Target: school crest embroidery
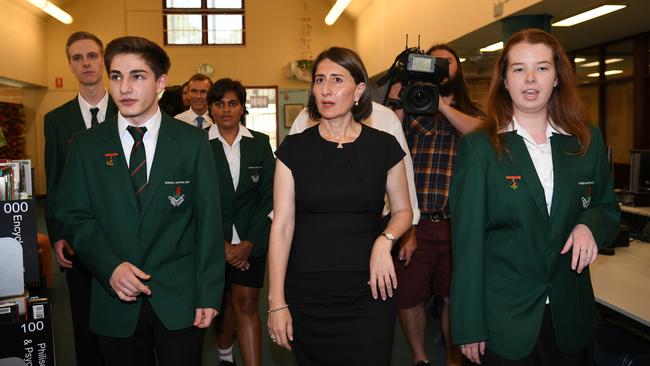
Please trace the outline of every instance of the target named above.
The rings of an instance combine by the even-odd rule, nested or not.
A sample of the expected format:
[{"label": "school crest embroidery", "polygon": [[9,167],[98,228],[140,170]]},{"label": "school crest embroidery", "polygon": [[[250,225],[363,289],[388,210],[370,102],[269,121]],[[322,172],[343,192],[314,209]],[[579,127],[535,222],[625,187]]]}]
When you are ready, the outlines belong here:
[{"label": "school crest embroidery", "polygon": [[589,207],[591,201],[592,195],[592,186],[590,185],[586,187],[585,191],[585,195],[581,197],[581,199],[582,207],[586,209],[587,208]]},{"label": "school crest embroidery", "polygon": [[180,186],[176,186],[176,188],[174,196],[168,196],[168,200],[169,199],[172,206],[177,207],[181,205],[184,202],[185,196],[181,191],[181,187]]},{"label": "school crest embroidery", "polygon": [[251,166],[253,167],[249,167],[249,171],[250,169],[252,172],[251,176],[250,176],[253,183],[258,183],[260,179],[261,175],[261,167],[255,166]]}]

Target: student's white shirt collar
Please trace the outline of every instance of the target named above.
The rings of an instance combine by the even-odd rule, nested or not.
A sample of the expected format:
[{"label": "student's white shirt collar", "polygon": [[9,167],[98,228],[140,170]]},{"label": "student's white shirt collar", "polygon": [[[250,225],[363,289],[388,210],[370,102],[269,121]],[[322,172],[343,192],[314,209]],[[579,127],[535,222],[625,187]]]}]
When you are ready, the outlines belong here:
[{"label": "student's white shirt collar", "polygon": [[[510,132],[514,131],[523,138],[529,141],[534,142],[534,141],[528,132],[518,123],[517,119],[513,115],[512,122],[499,132],[502,133]],[[551,137],[553,133],[565,135],[570,136],[570,134],[566,132],[562,129],[554,126],[553,122],[549,120],[546,131],[546,137],[549,138]]]},{"label": "student's white shirt collar", "polygon": [[[156,139],[160,128],[162,115],[159,107],[156,112],[149,120],[142,124],[136,127],[146,127],[148,135],[152,138]],[[120,136],[123,136],[127,129],[127,127],[133,125],[118,111],[118,131]]]},{"label": "student's white shirt collar", "polygon": [[[244,125],[240,123],[239,126],[239,130],[233,144],[234,145],[241,140],[242,136],[244,137],[253,138],[253,136],[249,129],[247,129]],[[218,139],[223,142],[226,140],[221,136],[218,127],[216,123],[211,125],[208,132],[209,140]]]}]

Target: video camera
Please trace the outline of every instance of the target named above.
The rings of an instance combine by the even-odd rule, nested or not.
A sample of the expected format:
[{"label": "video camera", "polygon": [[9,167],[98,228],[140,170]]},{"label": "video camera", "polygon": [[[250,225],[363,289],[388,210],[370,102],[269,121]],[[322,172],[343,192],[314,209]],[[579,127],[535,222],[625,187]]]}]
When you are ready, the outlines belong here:
[{"label": "video camera", "polygon": [[439,93],[438,86],[443,80],[449,76],[449,61],[446,59],[433,57],[428,55],[418,47],[408,48],[398,55],[386,75],[376,82],[380,87],[390,80],[389,89],[395,82],[400,82],[403,86],[400,96],[401,105],[406,113],[419,115],[426,114],[432,114],[438,110]]}]

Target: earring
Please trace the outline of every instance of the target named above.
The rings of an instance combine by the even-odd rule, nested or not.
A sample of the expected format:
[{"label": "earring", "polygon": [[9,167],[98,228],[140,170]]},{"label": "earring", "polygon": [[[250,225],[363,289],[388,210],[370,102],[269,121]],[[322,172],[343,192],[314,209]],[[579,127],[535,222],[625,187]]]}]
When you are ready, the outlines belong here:
[{"label": "earring", "polygon": [[359,104],[358,100],[355,100],[354,106],[357,107]]},{"label": "earring", "polygon": [[553,85],[553,87],[557,87],[558,83],[556,80]]}]

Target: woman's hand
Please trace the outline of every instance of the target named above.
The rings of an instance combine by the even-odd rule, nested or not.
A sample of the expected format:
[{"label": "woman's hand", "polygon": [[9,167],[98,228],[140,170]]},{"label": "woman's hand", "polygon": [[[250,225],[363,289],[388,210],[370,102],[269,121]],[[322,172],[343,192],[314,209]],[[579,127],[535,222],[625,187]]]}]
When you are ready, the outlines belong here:
[{"label": "woman's hand", "polygon": [[253,244],[249,241],[243,241],[238,244],[234,245],[227,241],[225,241],[225,254],[226,260],[229,264],[238,269],[244,271],[249,269],[250,265],[248,261],[248,258],[252,250]]},{"label": "woman's hand", "polygon": [[485,353],[485,340],[480,342],[473,343],[462,345],[460,345],[461,352],[472,362],[476,364],[481,364],[480,360],[480,356],[483,356]]},{"label": "woman's hand", "polygon": [[393,296],[393,290],[397,288],[397,280],[391,255],[392,241],[382,236],[376,239],[371,253],[370,262],[370,279],[368,283],[370,285],[373,299],[377,299],[379,293],[383,301]]},{"label": "woman's hand", "polygon": [[579,273],[596,260],[598,253],[598,249],[591,231],[585,224],[577,224],[570,234],[560,254],[565,254],[572,248],[572,253],[571,268]]},{"label": "woman's hand", "polygon": [[269,313],[267,323],[268,331],[272,341],[279,346],[291,351],[291,346],[290,342],[293,341],[293,337],[292,318],[288,307],[281,310],[274,311]]}]

